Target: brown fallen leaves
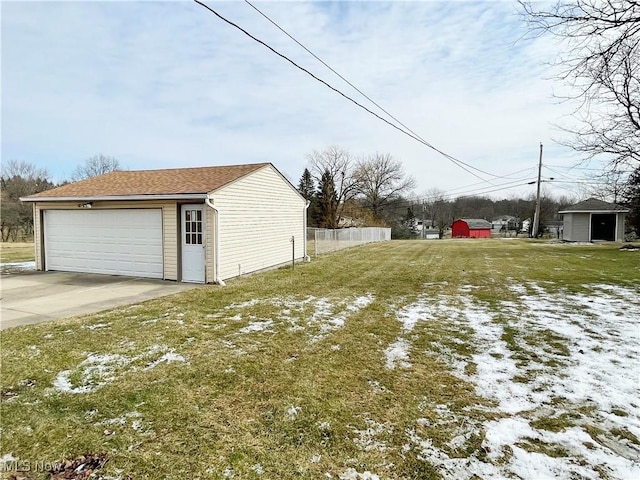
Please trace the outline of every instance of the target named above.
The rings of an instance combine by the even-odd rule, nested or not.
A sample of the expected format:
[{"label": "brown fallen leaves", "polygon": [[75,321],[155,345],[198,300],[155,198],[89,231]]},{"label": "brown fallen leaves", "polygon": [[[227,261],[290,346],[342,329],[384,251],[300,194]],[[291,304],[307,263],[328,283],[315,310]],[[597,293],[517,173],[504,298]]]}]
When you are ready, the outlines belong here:
[{"label": "brown fallen leaves", "polygon": [[55,465],[53,469],[49,471],[51,480],[74,479],[81,479],[88,478],[94,471],[103,467],[108,460],[106,453],[101,453],[97,454],[91,454],[83,455],[74,460],[65,460]]}]

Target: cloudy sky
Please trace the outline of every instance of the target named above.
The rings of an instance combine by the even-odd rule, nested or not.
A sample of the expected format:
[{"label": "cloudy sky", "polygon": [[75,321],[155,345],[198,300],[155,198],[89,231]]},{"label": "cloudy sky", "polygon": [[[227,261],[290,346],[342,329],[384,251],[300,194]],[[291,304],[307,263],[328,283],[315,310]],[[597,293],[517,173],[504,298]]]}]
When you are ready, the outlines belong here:
[{"label": "cloudy sky", "polygon": [[[356,156],[377,152],[389,153],[403,162],[406,172],[417,179],[416,195],[436,187],[450,194],[490,192],[496,198],[533,193],[535,187],[520,185],[535,179],[540,141],[544,144],[545,175],[567,180],[586,176],[587,170],[569,169],[579,159],[553,141],[563,135],[554,125],[565,121],[571,107],[552,98],[561,86],[548,79],[552,73],[549,66],[562,47],[551,38],[529,38],[515,1],[444,1],[410,2],[255,2],[255,6],[376,102],[434,146],[476,168],[477,177],[362,110],[192,1],[154,2],[2,2],[2,160],[23,160],[47,169],[55,181],[68,179],[76,166],[98,153],[116,157],[126,169],[147,169],[271,162],[296,185],[312,151],[338,144]],[[354,99],[385,117],[377,108],[291,40],[244,1],[206,3],[215,10]],[[576,184],[547,184],[554,194],[570,194]]]}]

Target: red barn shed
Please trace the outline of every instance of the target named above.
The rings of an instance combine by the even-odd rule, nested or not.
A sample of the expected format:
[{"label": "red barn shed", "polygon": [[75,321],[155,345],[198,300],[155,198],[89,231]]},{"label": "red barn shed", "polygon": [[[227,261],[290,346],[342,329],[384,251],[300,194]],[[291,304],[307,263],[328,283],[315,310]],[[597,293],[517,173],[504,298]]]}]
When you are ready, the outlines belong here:
[{"label": "red barn shed", "polygon": [[483,219],[456,219],[452,225],[452,237],[455,238],[459,237],[468,238],[489,238],[491,231],[491,223]]}]

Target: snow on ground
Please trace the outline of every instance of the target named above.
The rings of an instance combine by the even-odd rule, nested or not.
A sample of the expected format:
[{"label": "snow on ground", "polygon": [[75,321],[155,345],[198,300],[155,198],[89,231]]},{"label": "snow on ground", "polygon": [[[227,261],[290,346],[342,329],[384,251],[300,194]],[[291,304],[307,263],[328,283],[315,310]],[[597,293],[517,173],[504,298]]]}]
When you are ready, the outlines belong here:
[{"label": "snow on ground", "polygon": [[260,321],[251,323],[247,326],[239,330],[239,333],[262,332],[260,331],[272,331],[271,328],[274,324],[272,320],[268,320],[264,321]]},{"label": "snow on ground", "polygon": [[36,266],[35,265],[35,261],[29,261],[25,262],[16,262],[0,263],[0,270],[4,273],[11,273],[25,271],[30,271],[35,270]]},{"label": "snow on ground", "polygon": [[[368,294],[352,298],[331,298],[310,296],[301,299],[288,297],[275,297],[252,300],[227,306],[224,313],[207,314],[207,318],[223,318],[227,320],[240,321],[247,319],[254,320],[247,325],[237,332],[243,334],[260,331],[272,331],[276,326],[276,322],[284,324],[292,331],[307,331],[310,337],[308,342],[316,343],[343,327],[349,318],[368,306],[374,299],[373,295]],[[274,307],[277,311],[272,314],[273,319],[258,319],[250,310],[256,307]]]},{"label": "snow on ground", "polygon": [[[458,413],[457,424],[467,426],[460,438],[484,431],[483,449],[488,453],[485,461],[475,457],[456,458],[410,429],[406,432],[409,443],[419,447],[424,457],[438,467],[444,478],[467,479],[477,475],[483,478],[597,478],[640,479],[640,446],[625,437],[640,437],[640,289],[627,287],[604,285],[584,285],[585,293],[568,293],[549,285],[529,284],[510,287],[516,300],[502,302],[499,308],[480,303],[466,291],[455,297],[422,295],[412,304],[400,310],[397,315],[405,334],[435,319],[446,319],[452,326],[472,326],[472,341],[477,353],[465,358],[453,350],[440,347],[435,353],[449,363],[456,375],[474,384],[478,395],[495,402],[494,412],[505,417],[476,425],[470,417]],[[410,346],[403,335],[385,351],[388,368],[390,360],[389,352],[396,352],[402,339],[402,361],[408,363]],[[563,418],[572,420],[549,430],[535,427],[546,420],[562,422]],[[475,373],[468,376],[464,367],[469,361],[477,366]]]},{"label": "snow on ground", "polygon": [[386,363],[386,369],[392,370],[397,366],[404,368],[412,367],[409,361],[409,352],[410,344],[405,338],[398,338],[396,341],[389,345],[385,351]]},{"label": "snow on ground", "polygon": [[153,345],[140,354],[128,356],[121,354],[101,354],[91,353],[78,365],[74,369],[66,370],[59,372],[53,382],[53,387],[57,392],[77,394],[93,392],[122,376],[128,371],[137,369],[148,370],[156,367],[162,363],[180,362],[185,364],[186,360],[182,355],[175,353],[175,349],[170,349],[165,346]]}]

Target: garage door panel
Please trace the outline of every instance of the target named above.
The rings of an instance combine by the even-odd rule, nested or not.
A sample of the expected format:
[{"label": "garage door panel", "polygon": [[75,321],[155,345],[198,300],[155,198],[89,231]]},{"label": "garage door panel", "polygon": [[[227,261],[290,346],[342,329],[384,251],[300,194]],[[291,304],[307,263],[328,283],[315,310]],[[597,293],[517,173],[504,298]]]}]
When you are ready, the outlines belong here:
[{"label": "garage door panel", "polygon": [[45,210],[45,258],[47,270],[56,270],[163,278],[162,223],[161,209],[123,209],[121,210]]}]

